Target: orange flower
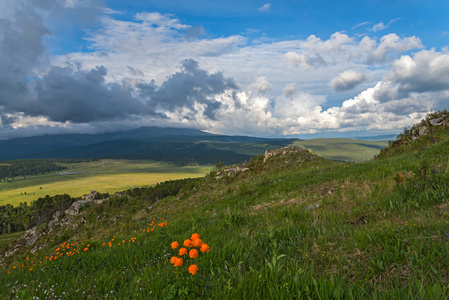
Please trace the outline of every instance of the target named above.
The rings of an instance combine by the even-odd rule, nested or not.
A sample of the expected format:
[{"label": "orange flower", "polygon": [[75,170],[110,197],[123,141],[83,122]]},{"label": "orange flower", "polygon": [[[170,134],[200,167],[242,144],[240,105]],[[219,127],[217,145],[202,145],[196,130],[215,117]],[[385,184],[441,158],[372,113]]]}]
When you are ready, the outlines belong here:
[{"label": "orange flower", "polygon": [[191,240],[194,240],[201,237],[199,235],[198,233],[194,233],[193,235],[192,233]]},{"label": "orange flower", "polygon": [[188,270],[190,274],[195,275],[195,274],[198,270],[198,267],[195,265],[193,264],[189,266]]},{"label": "orange flower", "polygon": [[83,251],[88,251],[89,248],[87,247],[83,249],[85,250]]},{"label": "orange flower", "polygon": [[196,247],[200,247],[202,244],[203,243],[201,239],[199,238],[197,238],[193,240],[193,246]]},{"label": "orange flower", "polygon": [[174,264],[175,267],[182,266],[183,264],[183,259],[179,258],[176,258],[176,260]]},{"label": "orange flower", "polygon": [[33,268],[30,268],[29,270],[30,272],[33,271]]},{"label": "orange flower", "polygon": [[177,254],[181,256],[187,254],[188,250],[186,248],[182,247],[181,249],[180,247],[179,254]]},{"label": "orange flower", "polygon": [[183,244],[185,247],[189,247],[193,246],[193,242],[189,239],[186,239]]},{"label": "orange flower", "polygon": [[175,241],[171,243],[171,248],[174,249],[175,249],[179,247],[179,243]]},{"label": "orange flower", "polygon": [[201,246],[200,251],[204,253],[207,252],[211,251],[210,250],[209,246],[207,244],[203,243]]},{"label": "orange flower", "polygon": [[177,257],[173,256],[172,258],[171,256],[170,262],[171,264],[175,264],[177,259]]},{"label": "orange flower", "polygon": [[195,259],[198,255],[198,251],[195,249],[191,249],[189,253],[189,257],[193,259],[194,257]]}]

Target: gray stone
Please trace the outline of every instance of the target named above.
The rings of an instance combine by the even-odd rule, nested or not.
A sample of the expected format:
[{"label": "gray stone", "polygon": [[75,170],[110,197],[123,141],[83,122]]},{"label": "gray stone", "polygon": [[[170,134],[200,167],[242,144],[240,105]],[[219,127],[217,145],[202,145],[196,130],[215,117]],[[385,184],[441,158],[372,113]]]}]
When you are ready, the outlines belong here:
[{"label": "gray stone", "polygon": [[305,210],[309,210],[319,208],[320,206],[320,204],[312,204],[308,206],[305,208]]}]

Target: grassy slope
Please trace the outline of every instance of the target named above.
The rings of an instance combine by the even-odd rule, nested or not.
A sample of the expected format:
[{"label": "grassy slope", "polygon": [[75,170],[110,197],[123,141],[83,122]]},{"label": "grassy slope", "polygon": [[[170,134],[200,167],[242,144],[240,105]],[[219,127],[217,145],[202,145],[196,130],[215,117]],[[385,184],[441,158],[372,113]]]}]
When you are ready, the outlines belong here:
[{"label": "grassy slope", "polygon": [[30,203],[40,197],[67,193],[73,197],[81,196],[93,190],[103,193],[107,192],[112,193],[134,187],[152,185],[168,180],[172,180],[185,178],[202,177],[210,171],[211,167],[204,166],[192,167],[179,167],[164,163],[143,161],[125,160],[102,160],[98,161],[69,164],[60,164],[69,168],[64,172],[89,172],[84,174],[61,175],[51,174],[41,177],[29,177],[24,180],[18,178],[12,182],[0,182],[0,205],[11,204],[15,206],[22,202]]},{"label": "grassy slope", "polygon": [[319,155],[326,158],[337,161],[351,161],[360,162],[369,160],[379,153],[380,149],[384,148],[388,146],[388,141],[366,141],[343,138],[330,138],[328,139],[316,139],[299,141],[295,141],[292,145],[307,148]]},{"label": "grassy slope", "polygon": [[[233,177],[217,180],[210,178],[191,191],[183,191],[179,196],[166,198],[151,210],[142,210],[146,205],[137,200],[131,200],[119,207],[114,201],[85,211],[87,222],[76,229],[57,229],[37,243],[48,245],[32,256],[26,249],[4,263],[5,271],[0,274],[1,297],[42,298],[53,292],[56,297],[76,299],[89,297],[100,298],[109,297],[143,299],[211,298],[216,299],[340,299],[373,299],[384,298],[407,299],[442,299],[449,291],[449,227],[449,187],[449,140],[446,136],[436,144],[420,145],[402,154],[362,163],[338,163],[304,154],[294,157],[271,158],[264,164],[260,156],[250,164],[250,170]],[[182,242],[194,232],[198,233],[212,250],[193,259],[185,257],[183,266],[174,268],[169,261],[170,254],[177,255],[177,251],[170,248],[172,241]],[[49,259],[64,242],[71,244],[67,250],[59,250],[58,261]],[[193,277],[186,269],[193,262],[200,270]],[[125,215],[114,222],[110,220],[117,214]],[[156,225],[165,221],[167,225],[162,227]],[[96,219],[102,213],[107,217]],[[78,224],[80,216],[73,223]]]}]

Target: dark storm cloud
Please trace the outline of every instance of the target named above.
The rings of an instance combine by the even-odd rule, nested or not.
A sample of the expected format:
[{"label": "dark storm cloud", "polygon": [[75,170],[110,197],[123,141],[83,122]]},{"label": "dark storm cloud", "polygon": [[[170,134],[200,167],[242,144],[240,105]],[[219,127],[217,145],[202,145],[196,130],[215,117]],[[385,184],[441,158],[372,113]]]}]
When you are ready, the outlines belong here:
[{"label": "dark storm cloud", "polygon": [[18,118],[9,116],[2,114],[0,114],[0,123],[2,127],[8,126],[12,124],[18,120],[16,119]]},{"label": "dark storm cloud", "polygon": [[173,111],[179,107],[185,107],[193,109],[195,102],[206,105],[206,114],[209,118],[213,118],[214,111],[220,107],[219,103],[214,100],[214,95],[223,93],[226,89],[236,89],[237,87],[234,81],[225,78],[221,72],[210,74],[204,70],[200,69],[197,62],[191,59],[182,61],[182,71],[169,76],[165,82],[156,90],[151,94],[152,102],[159,107],[166,110]]},{"label": "dark storm cloud", "polygon": [[[102,65],[89,70],[83,69],[80,63],[70,62],[64,67],[56,66],[48,67],[45,58],[46,49],[43,43],[44,36],[53,34],[47,29],[37,10],[47,9],[51,13],[63,7],[50,1],[42,1],[38,7],[24,6],[16,10],[15,16],[10,19],[0,19],[0,112],[2,124],[6,126],[18,120],[16,116],[30,117],[45,116],[50,121],[80,123],[127,120],[140,116],[158,118],[166,118],[164,112],[169,111],[173,112],[180,108],[188,108],[191,112],[195,111],[195,103],[199,103],[206,116],[213,119],[216,111],[221,105],[213,97],[229,89],[236,89],[237,87],[233,80],[226,79],[221,72],[211,74],[201,69],[196,61],[189,59],[181,62],[181,70],[168,77],[158,88],[153,81],[139,82],[127,77],[122,83],[111,83],[106,80],[108,70]],[[133,76],[145,74],[141,71],[128,65],[127,69]],[[47,71],[37,74],[36,70],[43,66]],[[73,11],[83,7],[73,7]],[[82,22],[89,22],[83,18]]]},{"label": "dark storm cloud", "polygon": [[32,70],[38,63],[46,49],[42,43],[42,38],[50,33],[43,23],[41,19],[30,6],[17,10],[13,21],[0,18],[0,104],[6,108],[13,106],[15,103],[23,100],[27,93],[28,76],[30,76]]},{"label": "dark storm cloud", "polygon": [[76,123],[86,123],[94,121],[99,121],[123,119],[133,115],[155,115],[153,109],[137,98],[132,96],[129,90],[125,90],[122,85],[114,83],[105,83],[105,78],[107,71],[105,67],[101,66],[88,71],[75,70],[70,67],[54,67],[41,79],[32,83],[36,92],[36,99],[32,100],[19,110],[28,115],[35,116],[46,116],[53,121],[63,122],[70,121]]}]

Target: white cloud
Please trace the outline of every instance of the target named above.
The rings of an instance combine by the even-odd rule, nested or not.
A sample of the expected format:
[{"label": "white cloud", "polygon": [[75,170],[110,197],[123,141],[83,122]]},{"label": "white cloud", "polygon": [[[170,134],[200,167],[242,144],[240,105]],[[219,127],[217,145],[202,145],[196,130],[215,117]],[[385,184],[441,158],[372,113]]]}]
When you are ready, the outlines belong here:
[{"label": "white cloud", "polygon": [[257,9],[260,12],[267,12],[271,10],[271,4],[269,3],[267,3]]},{"label": "white cloud", "polygon": [[312,56],[308,54],[300,54],[300,55],[294,52],[289,52],[285,54],[285,58],[288,63],[292,66],[298,67],[298,66],[305,70],[316,69],[328,65],[320,55],[316,53]]},{"label": "white cloud", "polygon": [[[400,53],[411,50],[423,48],[423,46],[420,39],[414,36],[410,37],[400,38],[397,34],[392,33],[382,37],[378,45],[374,44],[371,48],[368,46],[369,42],[365,41],[367,49],[369,53],[368,60],[370,62],[374,62],[378,63],[387,60],[392,53]],[[366,37],[363,39],[367,40],[370,38]]]},{"label": "white cloud", "polygon": [[283,89],[283,94],[286,98],[290,98],[294,96],[298,91],[296,83],[288,83]]},{"label": "white cloud", "polygon": [[389,25],[384,25],[383,22],[382,22],[375,24],[370,30],[370,31],[375,32],[383,30],[389,27],[387,26]]},{"label": "white cloud", "polygon": [[265,93],[269,92],[272,88],[272,86],[269,82],[266,77],[262,76],[262,77],[256,77],[251,86],[251,87],[255,88],[259,93]]},{"label": "white cloud", "polygon": [[350,90],[354,88],[362,82],[367,80],[367,76],[363,73],[352,70],[347,70],[337,75],[339,76],[332,79],[330,83],[331,87],[336,91],[345,91]]},{"label": "white cloud", "polygon": [[366,25],[372,23],[368,21],[366,21],[361,23],[360,23],[352,27],[352,29],[353,29]]},{"label": "white cloud", "polygon": [[404,55],[393,63],[392,69],[387,78],[399,85],[399,91],[408,93],[415,92],[427,92],[434,91],[449,90],[449,51],[437,52],[433,49],[431,50],[423,50],[413,55],[414,56]]},{"label": "white cloud", "polygon": [[384,30],[390,27],[391,24],[399,20],[399,18],[397,18],[392,20],[386,25],[382,22],[380,22],[374,25],[373,27],[369,29],[371,32],[375,32],[379,31]]}]

